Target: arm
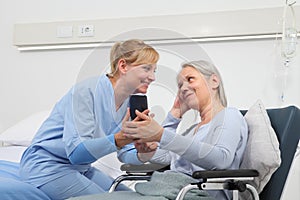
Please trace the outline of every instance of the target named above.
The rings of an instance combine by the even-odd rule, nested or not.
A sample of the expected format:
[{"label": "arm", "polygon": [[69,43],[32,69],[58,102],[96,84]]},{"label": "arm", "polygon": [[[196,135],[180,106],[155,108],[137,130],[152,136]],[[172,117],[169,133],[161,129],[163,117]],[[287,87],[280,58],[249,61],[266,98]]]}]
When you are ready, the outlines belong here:
[{"label": "arm", "polygon": [[150,162],[154,163],[165,164],[167,165],[171,163],[171,156],[170,151],[161,149],[157,149],[154,155],[150,160]]},{"label": "arm", "polygon": [[[69,159],[72,164],[86,164],[91,163],[102,157],[111,153],[117,150],[116,146],[112,143],[113,137],[115,135],[110,135],[106,137],[93,139],[85,140],[78,145],[71,153],[69,156]],[[100,147],[105,147],[100,150],[99,146]]]},{"label": "arm", "polygon": [[118,151],[118,158],[121,162],[125,163],[138,165],[143,164],[143,162],[139,160],[137,151],[134,146],[133,144],[128,144],[130,145],[125,145],[123,148]]},{"label": "arm", "polygon": [[[112,121],[113,117],[110,113],[106,113],[108,110],[102,109],[112,105],[110,105],[109,99],[113,97],[113,93],[107,88],[106,83],[102,84],[103,78],[99,82],[96,78],[94,81],[80,83],[72,90],[65,100],[64,106],[62,107],[61,112],[64,118],[63,139],[65,146],[66,152],[71,162],[75,164],[83,164],[90,163],[95,160],[112,152],[117,151],[117,145],[123,146],[131,141],[127,140],[129,139],[118,137],[122,134],[119,132],[115,134],[113,133],[121,130],[117,127],[111,127],[106,125]],[[102,117],[99,113],[104,113]],[[103,106],[96,106],[98,105],[105,105]],[[95,84],[99,84],[96,87]]]},{"label": "arm", "polygon": [[177,96],[175,100],[172,108],[168,114],[167,119],[163,122],[163,126],[159,125],[153,118],[153,116],[148,116],[143,113],[136,111],[137,116],[141,119],[143,120],[141,121],[130,121],[123,123],[122,130],[127,138],[136,139],[139,143],[146,142],[160,142],[164,129],[167,129],[172,132],[176,133],[176,129],[179,124],[181,120],[182,115],[190,109],[187,105],[181,102],[178,96]]},{"label": "arm", "polygon": [[[194,137],[190,137],[179,135],[175,135],[169,132],[165,131],[162,140],[161,144],[162,148],[169,150],[174,152],[193,163],[206,169],[223,169],[228,168],[231,166],[239,147],[247,141],[243,137],[247,132],[247,126],[243,118],[238,111],[233,112],[231,111],[224,111],[223,115],[219,115],[212,120],[210,124],[202,129],[200,128]],[[206,133],[202,132],[206,127]]]},{"label": "arm", "polygon": [[[165,132],[166,130],[175,133],[178,126],[181,121],[180,114],[177,110],[172,109],[168,114],[166,118],[163,122],[162,124],[164,128]],[[160,148],[158,148],[155,153],[153,157],[150,160],[150,162],[162,164],[170,164],[171,160],[171,155],[169,150],[165,150]]]}]

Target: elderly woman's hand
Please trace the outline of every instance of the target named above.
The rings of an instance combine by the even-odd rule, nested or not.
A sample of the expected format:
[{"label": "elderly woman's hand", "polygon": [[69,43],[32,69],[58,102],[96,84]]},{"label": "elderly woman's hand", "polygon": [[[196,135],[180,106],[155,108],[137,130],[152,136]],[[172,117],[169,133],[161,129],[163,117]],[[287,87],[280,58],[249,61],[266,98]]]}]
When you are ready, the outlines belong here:
[{"label": "elderly woman's hand", "polygon": [[136,141],[134,141],[134,145],[138,152],[140,153],[144,153],[155,152],[158,146],[157,142],[152,142],[140,143]]},{"label": "elderly woman's hand", "polygon": [[155,153],[158,146],[159,145],[155,142],[140,143],[135,141],[134,143],[136,150],[137,148],[138,153],[138,157],[140,161],[145,162],[149,161],[153,156]]},{"label": "elderly woman's hand", "polygon": [[163,131],[163,127],[161,126],[154,120],[152,115],[148,116],[147,114],[139,112],[140,111],[136,110],[137,117],[143,121],[125,121],[122,126],[122,131],[127,138],[133,139],[137,141],[138,143],[151,142],[159,142],[161,138]]},{"label": "elderly woman's hand", "polygon": [[171,111],[170,111],[173,116],[177,118],[181,118],[184,114],[185,113],[190,109],[180,98],[178,94],[175,100],[172,108]]}]

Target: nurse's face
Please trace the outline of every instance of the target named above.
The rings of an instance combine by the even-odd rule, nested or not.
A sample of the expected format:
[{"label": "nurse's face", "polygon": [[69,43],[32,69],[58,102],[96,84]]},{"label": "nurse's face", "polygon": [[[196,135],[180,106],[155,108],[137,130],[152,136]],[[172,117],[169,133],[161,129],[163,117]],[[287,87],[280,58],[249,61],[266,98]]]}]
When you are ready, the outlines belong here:
[{"label": "nurse's face", "polygon": [[127,68],[128,70],[126,74],[127,84],[129,88],[134,92],[131,93],[146,93],[150,84],[155,80],[155,72],[157,67],[156,64],[142,64],[140,65],[128,65]]},{"label": "nurse's face", "polygon": [[209,86],[206,80],[203,75],[199,71],[192,67],[186,67],[181,70],[181,71],[178,77],[178,86],[179,98],[190,108],[200,111],[201,107],[205,106],[206,104],[210,103],[210,93]]}]

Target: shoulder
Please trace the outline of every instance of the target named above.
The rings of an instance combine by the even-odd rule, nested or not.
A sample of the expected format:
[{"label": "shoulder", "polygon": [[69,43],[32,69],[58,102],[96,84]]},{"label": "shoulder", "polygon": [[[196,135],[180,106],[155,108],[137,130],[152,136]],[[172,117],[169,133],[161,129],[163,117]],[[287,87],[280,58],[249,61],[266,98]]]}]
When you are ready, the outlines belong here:
[{"label": "shoulder", "polygon": [[81,81],[76,83],[74,86],[74,89],[92,88],[94,88],[98,85],[96,84],[103,82],[103,76],[99,76],[101,77],[92,77]]},{"label": "shoulder", "polygon": [[240,110],[234,107],[228,107],[224,109],[225,111],[225,117],[227,120],[232,122],[232,123],[236,125],[247,126],[246,123],[246,121]]},{"label": "shoulder", "polygon": [[235,107],[225,107],[224,109],[228,111],[237,112],[241,112]]},{"label": "shoulder", "polygon": [[73,94],[85,94],[90,93],[88,94],[93,94],[96,92],[94,91],[99,91],[98,89],[99,87],[104,88],[112,87],[111,86],[111,84],[109,80],[106,76],[107,75],[102,75],[98,77],[92,77],[76,83],[72,89]]},{"label": "shoulder", "polygon": [[242,117],[242,114],[239,109],[238,109],[234,107],[228,107],[224,108],[225,113],[229,115],[238,116]]},{"label": "shoulder", "polygon": [[242,114],[239,109],[238,109],[234,107],[226,107],[216,115],[214,121],[220,121],[234,123],[234,124],[243,123],[245,122],[245,120]]}]

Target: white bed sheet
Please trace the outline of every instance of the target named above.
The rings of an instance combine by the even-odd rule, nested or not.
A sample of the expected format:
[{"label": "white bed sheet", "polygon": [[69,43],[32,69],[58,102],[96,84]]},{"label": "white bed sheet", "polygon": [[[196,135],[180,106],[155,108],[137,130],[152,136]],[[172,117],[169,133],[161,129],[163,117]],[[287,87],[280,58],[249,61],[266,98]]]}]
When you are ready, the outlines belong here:
[{"label": "white bed sheet", "polygon": [[[120,175],[121,175],[125,173],[120,170],[120,167],[122,163],[118,161],[117,157],[116,152],[113,153],[108,155],[100,159],[93,163],[93,166],[104,172],[114,178],[116,178]],[[27,147],[23,146],[1,146],[0,149],[0,160],[2,160],[14,162],[19,162],[21,158],[23,152],[25,151]],[[136,182],[137,181],[124,181],[124,184],[133,189]]]},{"label": "white bed sheet", "polygon": [[[120,169],[120,167],[122,163],[118,161],[117,156],[115,151],[114,153],[107,155],[93,163],[93,166],[105,172],[114,178],[124,173]],[[0,160],[4,160],[14,162],[19,162],[21,158],[22,154],[26,149],[28,147],[22,146],[1,146],[0,149]]]},{"label": "white bed sheet", "polygon": [[0,186],[1,200],[42,200],[40,199],[51,200],[48,196],[40,190],[27,183],[21,181],[19,175],[18,170],[19,172],[19,166],[18,162],[19,162],[23,152],[27,148],[23,146],[6,146],[4,147],[0,147]]},{"label": "white bed sheet", "polygon": [[14,162],[19,162],[21,158],[22,154],[25,150],[28,147],[20,146],[6,146],[4,147],[0,147],[0,160],[4,160]]}]

